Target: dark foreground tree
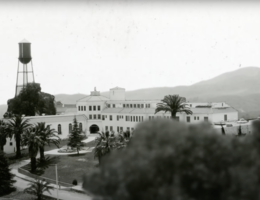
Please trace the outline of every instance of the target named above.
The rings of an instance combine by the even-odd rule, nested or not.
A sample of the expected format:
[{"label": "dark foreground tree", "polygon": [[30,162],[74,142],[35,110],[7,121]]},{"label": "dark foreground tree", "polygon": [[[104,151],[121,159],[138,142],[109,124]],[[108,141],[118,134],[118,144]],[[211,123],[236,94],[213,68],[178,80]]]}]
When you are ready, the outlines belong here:
[{"label": "dark foreground tree", "polygon": [[76,149],[78,153],[78,155],[81,148],[84,144],[81,142],[83,138],[81,134],[81,131],[80,131],[76,117],[74,117],[73,122],[73,127],[71,133],[69,133],[69,138],[68,143],[67,145],[71,147]]},{"label": "dark foreground tree", "polygon": [[8,134],[12,137],[13,135],[16,141],[16,158],[20,158],[21,156],[21,135],[31,126],[28,119],[25,119],[19,115],[15,115],[14,117],[9,120],[8,127]]},{"label": "dark foreground tree", "polygon": [[50,186],[50,184],[42,180],[36,179],[35,181],[29,184],[29,187],[24,190],[24,193],[28,193],[36,196],[37,198],[37,200],[41,200],[45,199],[43,197],[43,193],[45,192],[49,192],[47,193],[51,194],[50,191],[51,190],[55,189],[53,188],[55,187]]},{"label": "dark foreground tree", "polygon": [[166,112],[164,113],[168,112],[171,113],[171,117],[172,119],[176,119],[176,115],[179,111],[179,113],[183,112],[187,114],[193,114],[189,107],[187,107],[186,99],[183,97],[178,96],[180,95],[168,95],[164,97],[165,98],[160,101],[162,101],[161,103],[157,103],[157,108],[156,106],[155,114],[161,111]]},{"label": "dark foreground tree", "polygon": [[260,145],[256,137],[260,138],[259,132],[255,131],[255,133],[246,137],[235,137],[227,135],[224,137],[218,133],[207,124],[189,126],[170,120],[155,120],[141,123],[135,129],[135,134],[128,146],[120,151],[114,151],[105,158],[101,166],[92,174],[86,177],[83,183],[83,187],[99,197],[103,200],[142,200],[146,199],[161,200],[174,200],[178,199],[185,200],[242,200],[247,199],[254,200],[258,200],[260,197],[259,189],[260,185],[260,154],[258,150]]},{"label": "dark foreground tree", "polygon": [[40,115],[44,113],[47,115],[55,115],[56,113],[55,104],[55,100],[54,96],[47,93],[45,93],[41,92],[41,89],[40,84],[36,83],[28,83],[26,87],[22,89],[20,93],[15,97],[13,99],[9,99],[7,103],[8,105],[8,109],[4,116],[7,118],[13,115],[13,114],[31,116],[35,116],[36,113]]},{"label": "dark foreground tree", "polygon": [[4,149],[4,145],[6,144],[6,140],[8,133],[7,135],[6,127],[7,129],[6,124],[3,120],[0,120],[0,152],[3,152]]},{"label": "dark foreground tree", "polygon": [[15,181],[13,179],[14,175],[12,174],[11,174],[8,161],[7,159],[1,151],[0,154],[0,196],[2,196],[11,192],[15,190],[13,186],[13,184]]}]

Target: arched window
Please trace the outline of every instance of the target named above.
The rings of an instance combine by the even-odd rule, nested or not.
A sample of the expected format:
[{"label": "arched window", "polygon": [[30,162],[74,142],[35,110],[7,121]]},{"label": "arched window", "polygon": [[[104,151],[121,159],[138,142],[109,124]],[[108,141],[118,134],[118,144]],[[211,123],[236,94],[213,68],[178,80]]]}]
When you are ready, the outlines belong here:
[{"label": "arched window", "polygon": [[81,133],[82,131],[82,123],[79,123],[79,129]]},{"label": "arched window", "polygon": [[69,133],[73,132],[72,131],[72,124],[70,122],[69,127]]},{"label": "arched window", "polygon": [[61,130],[61,126],[62,125],[58,124],[58,133],[59,135],[62,134]]}]

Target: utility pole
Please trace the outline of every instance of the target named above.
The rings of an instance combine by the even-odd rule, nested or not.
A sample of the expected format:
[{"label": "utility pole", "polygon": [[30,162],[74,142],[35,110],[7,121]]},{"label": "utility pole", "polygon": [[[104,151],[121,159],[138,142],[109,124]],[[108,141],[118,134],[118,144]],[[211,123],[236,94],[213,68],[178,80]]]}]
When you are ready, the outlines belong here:
[{"label": "utility pole", "polygon": [[55,164],[56,175],[56,179],[57,191],[57,200],[59,200],[59,192],[58,179],[58,175],[57,164]]}]

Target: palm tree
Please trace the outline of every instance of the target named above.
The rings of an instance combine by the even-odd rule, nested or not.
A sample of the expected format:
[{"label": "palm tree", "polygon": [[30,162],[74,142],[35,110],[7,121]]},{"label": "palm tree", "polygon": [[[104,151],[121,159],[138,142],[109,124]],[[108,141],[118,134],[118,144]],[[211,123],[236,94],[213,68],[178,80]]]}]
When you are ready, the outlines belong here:
[{"label": "palm tree", "polygon": [[27,119],[23,119],[20,115],[16,115],[11,119],[9,120],[8,129],[9,135],[10,133],[10,137],[14,136],[16,141],[16,158],[20,158],[21,156],[21,151],[20,147],[21,141],[21,136],[27,129],[31,127],[31,124],[29,124],[29,120]]},{"label": "palm tree", "polygon": [[50,191],[51,190],[55,189],[53,188],[55,187],[49,186],[51,185],[43,180],[36,179],[34,182],[27,184],[30,186],[24,190],[24,193],[27,193],[32,194],[36,196],[37,196],[37,200],[42,200],[43,198],[43,193],[45,192],[49,192],[47,193],[51,194]]},{"label": "palm tree", "polygon": [[156,106],[155,114],[161,111],[168,112],[172,113],[171,114],[171,117],[172,119],[176,119],[176,116],[177,112],[183,112],[187,114],[193,114],[193,112],[187,107],[186,100],[184,97],[180,97],[179,95],[168,95],[164,97],[165,98],[160,101],[162,101],[161,103],[157,103],[157,108]]},{"label": "palm tree", "polygon": [[45,160],[44,150],[44,146],[46,145],[50,145],[51,143],[55,145],[59,148],[60,138],[54,133],[57,133],[58,132],[54,130],[56,129],[50,129],[50,127],[45,125],[45,122],[38,122],[35,128],[36,130],[36,134],[40,137],[43,142],[41,146],[39,146],[40,155],[40,159],[41,161]]},{"label": "palm tree", "polygon": [[22,145],[24,145],[28,146],[29,156],[31,160],[31,172],[35,172],[36,168],[36,155],[37,157],[39,147],[42,146],[43,141],[42,140],[40,136],[32,129],[27,129],[25,133],[22,136]]},{"label": "palm tree", "polygon": [[94,153],[94,158],[98,158],[99,162],[100,165],[101,161],[101,158],[106,155],[110,153],[116,146],[116,139],[114,135],[110,135],[108,131],[100,133],[99,132],[100,137],[97,137],[96,140],[96,145]]}]

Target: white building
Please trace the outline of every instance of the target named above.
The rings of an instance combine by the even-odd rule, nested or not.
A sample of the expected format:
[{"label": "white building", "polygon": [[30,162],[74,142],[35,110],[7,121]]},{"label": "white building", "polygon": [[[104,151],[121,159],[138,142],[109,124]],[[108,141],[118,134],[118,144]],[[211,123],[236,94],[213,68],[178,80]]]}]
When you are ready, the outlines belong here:
[{"label": "white building", "polygon": [[[76,104],[77,111],[74,113],[48,116],[42,116],[26,117],[24,118],[29,119],[32,124],[36,124],[38,122],[44,122],[49,125],[58,132],[59,137],[63,139],[67,138],[72,127],[73,118],[76,117],[82,131],[83,132],[88,135],[100,131],[112,131],[117,132],[129,130],[131,131],[135,128],[136,124],[145,120],[150,120],[156,118],[170,118],[170,113],[159,112],[155,114],[156,104],[160,102],[160,100],[126,100],[125,95],[125,89],[117,87],[110,89],[109,97],[102,96],[96,89],[92,91],[90,95],[78,100]],[[213,124],[220,121],[233,122],[238,120],[238,112],[233,108],[223,102],[217,103],[192,103],[188,102],[188,105],[193,113],[192,115],[187,115],[184,113],[177,113],[177,120],[188,123],[195,123],[207,121]],[[12,140],[7,142],[7,144],[4,150],[7,154],[15,151],[15,142]]]}]

